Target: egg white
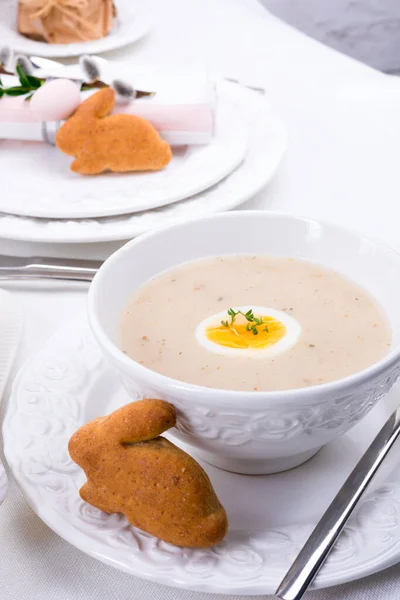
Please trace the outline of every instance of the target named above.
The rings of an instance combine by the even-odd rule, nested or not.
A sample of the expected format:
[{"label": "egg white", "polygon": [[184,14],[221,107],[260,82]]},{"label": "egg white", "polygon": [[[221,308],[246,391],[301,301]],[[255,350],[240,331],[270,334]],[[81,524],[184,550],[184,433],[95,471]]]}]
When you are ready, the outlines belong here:
[{"label": "egg white", "polygon": [[217,313],[199,323],[195,330],[195,337],[197,342],[209,351],[218,354],[227,356],[246,357],[257,359],[261,359],[281,354],[291,349],[299,340],[302,330],[301,326],[298,321],[284,311],[261,306],[242,306],[233,308],[239,310],[245,313],[252,308],[255,315],[264,316],[268,316],[281,322],[286,328],[286,332],[284,336],[274,344],[265,348],[232,348],[218,344],[210,340],[206,336],[206,329],[213,327],[218,327],[222,320],[229,320],[226,310]]}]

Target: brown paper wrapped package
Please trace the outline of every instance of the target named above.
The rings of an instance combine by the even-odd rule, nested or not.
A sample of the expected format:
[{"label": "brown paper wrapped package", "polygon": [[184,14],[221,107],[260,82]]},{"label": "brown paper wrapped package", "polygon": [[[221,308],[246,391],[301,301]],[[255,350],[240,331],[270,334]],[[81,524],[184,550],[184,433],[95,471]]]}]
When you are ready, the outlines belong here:
[{"label": "brown paper wrapped package", "polygon": [[23,35],[35,40],[61,44],[94,40],[106,36],[111,30],[116,12],[113,0],[19,0],[18,7],[18,31]]}]

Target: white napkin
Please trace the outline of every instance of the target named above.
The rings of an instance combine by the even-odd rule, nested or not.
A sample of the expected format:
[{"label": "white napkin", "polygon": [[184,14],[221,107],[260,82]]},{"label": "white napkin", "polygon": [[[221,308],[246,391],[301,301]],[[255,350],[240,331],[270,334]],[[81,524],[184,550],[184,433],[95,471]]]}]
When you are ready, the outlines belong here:
[{"label": "white napkin", "polygon": [[[155,92],[155,96],[138,98],[131,102],[117,101],[113,112],[137,115],[151,122],[163,138],[171,145],[196,145],[209,143],[213,135],[216,99],[215,94],[215,86],[209,75],[205,65],[200,62],[195,62],[168,67],[153,65],[135,65],[134,61],[112,62],[99,57],[92,57],[98,65],[101,72],[100,79],[108,84],[119,79],[130,84],[137,90]],[[0,139],[11,139],[31,141],[46,141],[46,137],[53,140],[55,131],[60,124],[48,123],[46,128],[40,122],[2,122],[0,118]],[[83,71],[78,64],[66,65],[35,57],[35,61],[44,67],[35,71],[34,75],[41,78],[64,78],[78,80],[84,80]],[[12,86],[18,83],[16,78],[6,77],[3,84]],[[82,100],[94,92],[82,92]],[[1,116],[2,103],[0,98],[0,116]],[[16,97],[15,102],[21,101]]]}]

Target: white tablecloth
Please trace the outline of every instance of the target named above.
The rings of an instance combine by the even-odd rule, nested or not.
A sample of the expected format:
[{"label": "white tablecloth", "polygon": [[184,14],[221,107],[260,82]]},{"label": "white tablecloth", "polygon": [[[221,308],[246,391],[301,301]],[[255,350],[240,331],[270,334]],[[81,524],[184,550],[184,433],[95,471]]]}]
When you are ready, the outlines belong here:
[{"label": "white tablecloth", "polygon": [[[254,84],[260,83],[267,87],[269,96],[286,121],[290,136],[290,147],[283,165],[273,183],[247,205],[286,211],[338,222],[382,238],[400,248],[398,229],[399,213],[398,142],[400,138],[400,118],[396,117],[400,87],[387,77],[311,40],[270,16],[253,0],[153,0],[155,24],[150,36],[136,45],[111,54],[120,57],[134,56],[139,61],[171,61],[177,58],[206,58],[214,71]],[[7,502],[0,508],[0,600],[211,600],[211,595],[166,588],[125,575],[88,557],[60,539],[37,518],[13,483]],[[86,287],[82,284],[39,286],[9,284],[25,311],[27,321],[25,335],[17,366],[49,337],[61,323],[85,312]],[[400,568],[395,568],[365,580],[337,588],[310,593],[309,597],[318,600],[398,600],[400,585]],[[104,256],[114,247],[109,245],[96,245],[89,248],[62,248],[58,253]],[[0,240],[0,252],[38,254],[38,248],[28,244],[13,244]],[[55,255],[57,249],[42,247],[40,251]]]}]

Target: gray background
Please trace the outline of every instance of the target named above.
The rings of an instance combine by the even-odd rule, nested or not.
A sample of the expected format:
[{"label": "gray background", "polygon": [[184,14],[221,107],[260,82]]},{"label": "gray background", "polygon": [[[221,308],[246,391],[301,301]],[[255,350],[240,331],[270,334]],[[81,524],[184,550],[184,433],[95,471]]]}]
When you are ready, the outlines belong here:
[{"label": "gray background", "polygon": [[260,0],[264,5],[273,13],[320,41],[383,71],[391,73],[400,73],[400,0]]}]

